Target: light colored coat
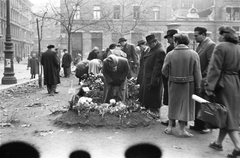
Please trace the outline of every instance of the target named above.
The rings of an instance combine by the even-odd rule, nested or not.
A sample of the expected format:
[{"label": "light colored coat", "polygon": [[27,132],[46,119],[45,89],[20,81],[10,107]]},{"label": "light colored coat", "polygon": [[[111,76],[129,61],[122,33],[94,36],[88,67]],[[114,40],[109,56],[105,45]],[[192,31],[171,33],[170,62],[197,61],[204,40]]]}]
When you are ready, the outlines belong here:
[{"label": "light colored coat", "polygon": [[[169,79],[168,85],[169,91],[169,111],[168,115],[169,119],[172,119],[184,121],[193,121],[195,118],[195,103],[192,99],[192,94],[194,94],[197,89],[200,89],[200,85],[202,77],[201,78],[200,62],[198,54],[194,51],[189,49],[186,45],[178,45],[174,50],[168,53],[165,59],[164,64],[162,70],[163,75]],[[182,80],[185,78],[189,78],[190,79]],[[176,81],[173,80],[176,79]]]},{"label": "light colored coat", "polygon": [[227,127],[228,130],[239,130],[239,123],[240,105],[239,107],[240,99],[240,47],[239,45],[227,42],[223,42],[216,46],[216,47],[209,64],[209,68],[207,76],[207,83],[205,89],[207,89],[215,92],[216,98],[217,103],[219,103],[225,106],[226,106],[228,112]]}]

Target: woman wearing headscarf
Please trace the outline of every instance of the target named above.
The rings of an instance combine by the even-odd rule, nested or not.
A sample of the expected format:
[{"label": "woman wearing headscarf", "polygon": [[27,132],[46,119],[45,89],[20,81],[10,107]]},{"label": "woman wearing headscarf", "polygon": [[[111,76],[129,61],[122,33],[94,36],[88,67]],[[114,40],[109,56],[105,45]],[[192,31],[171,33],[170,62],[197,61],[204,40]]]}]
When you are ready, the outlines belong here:
[{"label": "woman wearing headscarf", "polygon": [[232,28],[228,26],[223,26],[219,28],[219,39],[220,43],[216,47],[213,53],[211,58],[207,75],[207,79],[205,85],[205,89],[206,93],[210,96],[215,94],[216,101],[220,104],[224,105],[227,109],[228,113],[227,122],[227,127],[219,129],[219,134],[217,140],[213,142],[208,145],[212,148],[216,150],[223,150],[222,143],[228,133],[235,147],[232,153],[228,155],[228,158],[234,158],[240,155],[240,148],[239,127],[239,123],[240,105],[239,107],[240,99],[240,47],[238,44],[238,36],[236,35],[236,31]]},{"label": "woman wearing headscarf", "polygon": [[189,137],[194,136],[186,130],[186,125],[188,121],[193,121],[195,118],[195,103],[192,99],[192,94],[197,93],[200,89],[200,85],[202,77],[201,78],[200,60],[198,54],[194,51],[188,48],[189,41],[188,36],[183,34],[175,34],[173,37],[175,46],[174,50],[170,51],[166,56],[162,70],[163,75],[168,78],[169,100],[169,108],[168,112],[169,122],[168,127],[163,131],[167,134],[172,134],[172,124],[173,120],[179,120],[180,127],[179,132],[179,136],[184,137]]},{"label": "woman wearing headscarf", "polygon": [[103,74],[105,79],[104,84],[104,91],[103,102],[107,103],[107,102],[114,97],[119,97],[115,99],[117,99],[120,101],[125,101],[126,95],[126,91],[127,91],[126,87],[127,81],[126,83],[127,76],[130,70],[129,66],[128,61],[126,58],[115,56],[117,55],[111,54],[103,61]]}]

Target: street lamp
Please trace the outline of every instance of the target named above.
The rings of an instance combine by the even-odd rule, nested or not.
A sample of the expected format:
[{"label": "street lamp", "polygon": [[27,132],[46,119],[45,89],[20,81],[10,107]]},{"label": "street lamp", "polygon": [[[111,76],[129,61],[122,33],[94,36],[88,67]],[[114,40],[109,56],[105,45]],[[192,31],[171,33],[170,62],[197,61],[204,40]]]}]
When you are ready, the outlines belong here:
[{"label": "street lamp", "polygon": [[6,38],[5,47],[4,56],[5,54],[4,61],[4,71],[3,75],[4,75],[2,79],[2,84],[13,84],[17,83],[17,80],[15,76],[14,75],[14,69],[13,56],[14,52],[12,48],[11,36],[10,29],[10,0],[6,0],[6,9],[7,13],[6,18],[7,25],[6,32]]}]

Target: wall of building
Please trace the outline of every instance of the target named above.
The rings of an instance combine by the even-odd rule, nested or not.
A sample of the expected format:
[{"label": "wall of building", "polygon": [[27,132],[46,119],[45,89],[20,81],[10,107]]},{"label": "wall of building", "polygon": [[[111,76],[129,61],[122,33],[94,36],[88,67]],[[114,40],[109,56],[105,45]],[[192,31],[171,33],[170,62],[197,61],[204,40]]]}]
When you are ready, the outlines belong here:
[{"label": "wall of building", "polygon": [[[11,0],[10,3],[11,10],[10,11],[10,22],[11,34],[13,45],[14,54],[15,58],[18,55],[23,58],[27,57],[27,56],[31,51],[33,47],[33,32],[31,24],[31,12],[30,12],[32,5],[29,1],[30,0]],[[5,50],[4,41],[5,43],[6,27],[6,1],[4,0],[0,0],[0,56],[1,58],[5,57],[3,51]]]},{"label": "wall of building", "polygon": [[[86,27],[80,30],[82,38],[82,41],[75,41],[75,43],[81,44],[80,51],[85,59],[96,43],[96,45],[102,42],[101,49],[106,49],[112,42],[117,43],[119,37],[125,37],[129,43],[132,43],[136,45],[138,40],[143,39],[149,34],[154,33],[158,39],[166,48],[167,44],[164,36],[169,28],[169,26],[173,26],[181,32],[188,34],[190,38],[192,36],[194,28],[198,26],[203,26],[207,28],[210,36],[215,42],[218,42],[218,28],[223,25],[229,25],[239,29],[239,20],[226,20],[223,15],[219,15],[218,12],[225,14],[222,9],[227,5],[231,5],[240,6],[240,1],[235,1],[215,0],[211,1],[207,0],[202,1],[198,0],[159,0],[150,1],[138,0],[131,1],[123,0],[101,0],[97,1],[91,0],[83,8],[79,8],[81,13],[87,9],[89,14],[88,16],[81,16],[81,14],[79,19],[76,19],[74,24],[76,28],[81,26],[83,20],[85,23],[94,21],[94,6],[99,6],[104,9],[103,14],[101,11],[101,17],[96,24]],[[182,6],[196,7],[200,12],[212,8],[215,20],[208,17],[202,18],[187,18],[187,16],[180,18],[174,18],[172,10],[175,9],[184,9],[188,11],[191,8],[185,8]],[[114,15],[114,5],[120,5],[120,19],[113,19]],[[140,14],[139,19],[134,19],[133,6],[140,6]],[[101,42],[97,43],[95,38],[97,31],[101,37]],[[160,7],[159,13],[159,17],[156,18],[156,14],[154,12],[156,6]],[[190,47],[193,48],[197,48],[192,39]],[[183,5],[183,2],[188,3]],[[197,6],[191,5],[191,3],[196,5]],[[174,24],[178,24],[175,27]]]}]

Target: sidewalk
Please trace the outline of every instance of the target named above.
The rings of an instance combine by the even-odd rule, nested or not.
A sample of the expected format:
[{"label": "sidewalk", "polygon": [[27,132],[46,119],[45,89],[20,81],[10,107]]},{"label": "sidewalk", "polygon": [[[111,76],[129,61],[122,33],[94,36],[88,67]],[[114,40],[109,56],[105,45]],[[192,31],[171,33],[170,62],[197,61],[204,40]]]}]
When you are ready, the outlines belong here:
[{"label": "sidewalk", "polygon": [[3,76],[4,70],[4,62],[2,59],[0,62],[0,91],[16,86],[29,82],[33,81],[38,80],[38,75],[36,79],[34,79],[30,80],[30,70],[27,70],[27,59],[28,58],[24,59],[18,64],[15,60],[14,63],[14,74],[15,72],[14,76],[16,77],[17,81],[17,83],[16,84],[4,85],[2,83],[2,79],[4,75]]}]

